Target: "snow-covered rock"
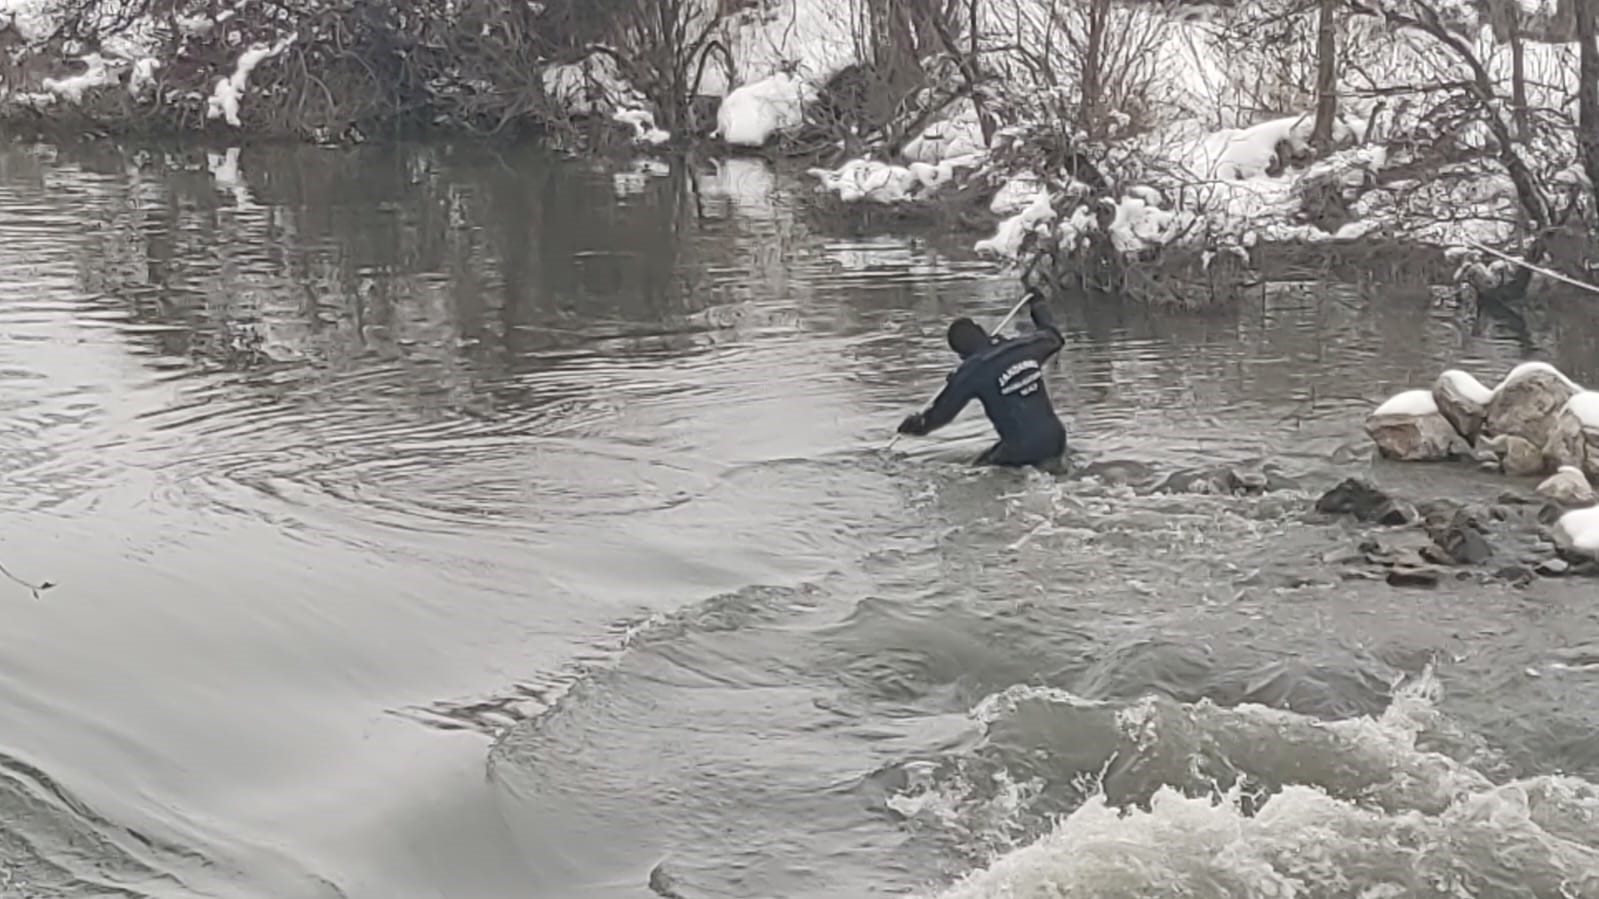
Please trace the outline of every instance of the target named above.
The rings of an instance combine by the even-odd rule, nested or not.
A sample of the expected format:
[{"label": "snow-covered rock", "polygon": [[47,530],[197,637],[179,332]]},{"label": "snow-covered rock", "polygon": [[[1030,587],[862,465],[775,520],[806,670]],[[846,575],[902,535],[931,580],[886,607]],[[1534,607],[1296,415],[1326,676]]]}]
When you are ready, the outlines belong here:
[{"label": "snow-covered rock", "polygon": [[1468,442],[1474,442],[1481,429],[1493,392],[1470,374],[1458,369],[1449,369],[1440,374],[1433,389],[1433,395],[1439,411]]},{"label": "snow-covered rock", "polygon": [[1566,465],[1558,468],[1556,472],[1538,486],[1535,492],[1565,507],[1585,507],[1594,505],[1596,501],[1595,493],[1588,479],[1580,469]]},{"label": "snow-covered rock", "polygon": [[1408,390],[1395,395],[1375,409],[1367,418],[1364,425],[1366,432],[1376,444],[1382,457],[1402,461],[1439,461],[1449,459],[1464,452],[1465,446],[1451,424],[1440,412],[1430,390]]},{"label": "snow-covered rock", "polygon": [[1599,478],[1599,391],[1582,391],[1571,396],[1555,417],[1555,423],[1543,452],[1553,464],[1578,468],[1591,477]]},{"label": "snow-covered rock", "polygon": [[1555,428],[1556,415],[1580,388],[1562,373],[1546,362],[1528,362],[1515,367],[1493,391],[1493,395],[1486,407],[1483,433],[1489,437],[1511,435],[1523,438],[1542,452]]},{"label": "snow-covered rock", "polygon": [[1568,511],[1558,519],[1553,530],[1556,544],[1566,552],[1599,560],[1599,506],[1587,508]]},{"label": "snow-covered rock", "polygon": [[716,135],[728,145],[758,147],[765,145],[773,134],[796,127],[804,122],[804,106],[816,97],[815,89],[802,79],[783,73],[777,73],[761,80],[736,88],[723,99],[718,109]]}]

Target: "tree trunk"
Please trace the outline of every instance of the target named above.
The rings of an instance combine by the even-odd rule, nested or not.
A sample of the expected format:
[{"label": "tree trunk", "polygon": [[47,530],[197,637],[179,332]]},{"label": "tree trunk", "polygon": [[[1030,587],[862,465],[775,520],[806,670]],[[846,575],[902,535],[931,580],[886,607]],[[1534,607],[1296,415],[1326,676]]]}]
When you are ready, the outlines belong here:
[{"label": "tree trunk", "polygon": [[1103,118],[1102,85],[1103,81],[1102,60],[1110,11],[1110,0],[1090,0],[1087,42],[1082,62],[1080,120],[1079,125],[1083,131],[1092,137],[1099,137],[1099,125]]},{"label": "tree trunk", "polygon": [[1599,48],[1596,44],[1596,14],[1593,3],[1579,1],[1574,4],[1576,8],[1576,28],[1580,45],[1579,122],[1578,139],[1584,170],[1589,180],[1597,208],[1599,208]]},{"label": "tree trunk", "polygon": [[1513,115],[1518,139],[1525,142],[1531,137],[1525,66],[1525,42],[1521,27],[1521,12],[1519,3],[1513,2],[1505,5],[1505,13],[1512,60],[1512,93]]},{"label": "tree trunk", "polygon": [[1323,151],[1330,149],[1333,142],[1333,124],[1337,114],[1336,29],[1336,0],[1320,0],[1317,49],[1318,53],[1316,87],[1317,95],[1316,116],[1311,139],[1313,146]]}]

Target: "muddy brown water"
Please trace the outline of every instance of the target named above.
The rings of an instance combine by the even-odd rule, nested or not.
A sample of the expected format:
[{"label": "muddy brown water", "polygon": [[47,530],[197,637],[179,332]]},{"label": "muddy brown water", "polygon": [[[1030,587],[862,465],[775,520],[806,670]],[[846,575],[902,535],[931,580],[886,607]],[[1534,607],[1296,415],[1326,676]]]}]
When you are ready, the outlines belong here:
[{"label": "muddy brown water", "polygon": [[1178,317],[1101,301],[1057,304],[1069,340],[1048,378],[1081,461],[1152,473],[1271,463],[1301,486],[1260,496],[1150,494],[1092,478],[970,470],[990,432],[974,407],[944,433],[881,452],[897,421],[937,390],[951,360],[940,335],[955,314],[996,321],[1014,300],[1012,279],[970,257],[967,236],[833,238],[803,214],[804,181],[746,159],[661,173],[456,146],[224,151],[107,145],[0,149],[0,560],[18,577],[57,581],[40,599],[0,582],[0,896],[640,897],[655,889],[688,897],[988,896],[1599,896],[1599,584],[1545,579],[1524,588],[1474,578],[1400,591],[1319,561],[1362,538],[1359,527],[1306,515],[1316,494],[1347,474],[1367,474],[1409,495],[1490,498],[1513,485],[1463,468],[1375,465],[1359,426],[1370,404],[1456,364],[1493,380],[1524,358],[1549,359],[1579,380],[1599,384],[1593,301],[1554,293],[1520,336],[1492,321],[1470,328],[1402,282],[1276,283],[1236,310]]}]

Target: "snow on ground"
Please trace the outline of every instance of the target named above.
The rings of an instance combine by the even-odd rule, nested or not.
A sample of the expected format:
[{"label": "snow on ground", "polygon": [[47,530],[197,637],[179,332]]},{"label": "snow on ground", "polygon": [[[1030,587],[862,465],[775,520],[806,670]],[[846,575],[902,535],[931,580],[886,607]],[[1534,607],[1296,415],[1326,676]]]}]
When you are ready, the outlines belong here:
[{"label": "snow on ground", "polygon": [[291,34],[270,45],[262,43],[252,45],[241,54],[234,71],[230,76],[219,79],[208,102],[207,119],[223,118],[230,125],[236,128],[242,126],[239,118],[240,104],[247,89],[249,76],[256,67],[266,60],[278,55],[294,43],[298,35]]},{"label": "snow on ground", "polygon": [[[1392,85],[1429,85],[1464,77],[1456,58],[1429,36],[1395,29],[1374,17],[1352,17],[1341,25],[1344,99],[1333,137],[1349,149],[1309,168],[1281,166],[1280,148],[1301,159],[1311,154],[1313,36],[1307,30],[1305,47],[1237,46],[1224,39],[1225,11],[1177,19],[1145,5],[1112,10],[1122,64],[1110,89],[1142,105],[1134,110],[1148,130],[1136,144],[1159,172],[1125,184],[1109,210],[1113,244],[1131,253],[1172,242],[1203,248],[1244,247],[1263,241],[1347,241],[1379,231],[1434,243],[1501,242],[1511,236],[1518,211],[1513,185],[1501,174],[1465,164],[1421,180],[1366,191],[1390,160],[1384,143],[1416,132],[1427,101],[1401,96],[1377,106],[1370,93]],[[762,13],[741,23],[734,52],[740,84],[789,68],[801,83],[812,86],[859,57],[851,27],[859,18],[859,0],[767,0]],[[982,6],[985,66],[1007,82],[1000,95],[1034,107],[1075,93],[1067,65],[1059,85],[1038,84],[1014,47],[1036,54],[1049,45],[1058,51],[1071,21],[1050,18],[1063,7],[1048,0],[996,0]],[[935,162],[986,151],[974,106],[963,100],[904,147],[902,162]],[[1574,113],[1575,46],[1526,42],[1525,61],[1530,103]],[[1040,186],[1035,178],[1007,178],[992,211],[1008,217],[979,247],[995,255],[1021,243],[1014,235],[1040,227],[1030,209]],[[1297,220],[1307,180],[1329,177],[1340,178],[1353,220],[1330,232]],[[1511,55],[1463,5],[1454,15],[1498,86],[1509,85]],[[898,188],[859,190],[840,187],[838,170],[817,173],[825,189],[859,202],[896,202],[930,193]],[[1093,228],[1096,217],[1057,194],[1059,235],[1067,246]],[[1486,141],[1486,128],[1461,129],[1454,137],[1468,143]],[[912,185],[904,167],[890,174],[876,160],[874,172]],[[768,127],[751,130],[751,144],[779,129],[768,117]],[[1157,186],[1171,202],[1138,193],[1145,183]],[[1296,78],[1272,77],[1289,64],[1300,66]],[[1111,112],[1123,122],[1134,119],[1118,108]],[[869,160],[853,160],[858,175]]]}]

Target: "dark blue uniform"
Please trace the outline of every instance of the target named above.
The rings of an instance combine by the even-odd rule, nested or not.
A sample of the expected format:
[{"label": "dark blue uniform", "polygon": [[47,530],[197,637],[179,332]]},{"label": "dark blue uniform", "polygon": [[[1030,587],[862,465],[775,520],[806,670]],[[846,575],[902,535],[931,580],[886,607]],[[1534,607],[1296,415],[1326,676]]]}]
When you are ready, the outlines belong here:
[{"label": "dark blue uniform", "polygon": [[1036,328],[1033,333],[1000,342],[992,337],[987,347],[965,357],[926,410],[910,416],[899,426],[899,433],[921,436],[950,423],[973,398],[979,400],[1001,440],[976,459],[977,464],[1016,466],[1036,465],[1058,459],[1066,452],[1066,430],[1053,408],[1046,389],[1043,366],[1063,347],[1063,338],[1053,322],[1046,305],[1036,295],[1029,303],[1029,311]]}]

